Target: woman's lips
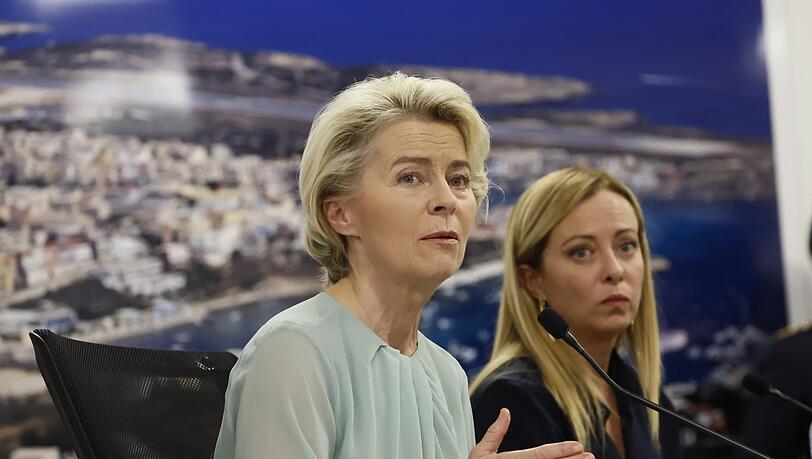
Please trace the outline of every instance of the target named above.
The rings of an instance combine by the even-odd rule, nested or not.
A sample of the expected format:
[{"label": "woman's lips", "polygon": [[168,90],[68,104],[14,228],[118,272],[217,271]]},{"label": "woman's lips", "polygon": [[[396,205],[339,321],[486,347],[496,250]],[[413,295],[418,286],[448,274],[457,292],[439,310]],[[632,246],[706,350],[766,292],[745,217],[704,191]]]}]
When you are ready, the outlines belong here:
[{"label": "woman's lips", "polygon": [[446,245],[455,245],[459,243],[459,237],[457,233],[453,231],[439,231],[427,235],[422,238],[421,237],[421,241],[435,244]]},{"label": "woman's lips", "polygon": [[630,301],[629,298],[624,295],[612,295],[601,301],[601,304],[616,306],[628,305]]}]

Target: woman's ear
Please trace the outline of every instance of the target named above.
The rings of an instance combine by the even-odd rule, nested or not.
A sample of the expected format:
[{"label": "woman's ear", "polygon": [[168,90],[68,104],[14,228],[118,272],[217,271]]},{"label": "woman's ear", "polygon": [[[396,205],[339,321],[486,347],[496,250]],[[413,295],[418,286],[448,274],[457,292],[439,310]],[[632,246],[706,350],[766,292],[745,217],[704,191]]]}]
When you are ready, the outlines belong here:
[{"label": "woman's ear", "polygon": [[351,212],[347,201],[336,198],[327,198],[323,203],[323,209],[328,222],[335,232],[345,236],[353,236],[357,235],[351,216]]},{"label": "woman's ear", "polygon": [[546,295],[543,288],[543,284],[540,271],[535,269],[529,265],[525,264],[520,264],[516,266],[517,277],[520,285],[533,297],[541,301],[546,301]]}]

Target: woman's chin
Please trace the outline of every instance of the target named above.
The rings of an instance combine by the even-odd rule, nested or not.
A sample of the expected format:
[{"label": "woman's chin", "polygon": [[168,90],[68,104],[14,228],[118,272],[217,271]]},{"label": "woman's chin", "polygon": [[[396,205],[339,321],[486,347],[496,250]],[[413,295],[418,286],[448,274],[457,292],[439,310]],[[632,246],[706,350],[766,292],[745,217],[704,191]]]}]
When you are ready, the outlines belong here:
[{"label": "woman's chin", "polygon": [[610,323],[605,326],[603,330],[607,337],[618,338],[624,334],[625,332],[629,330],[630,325],[630,321],[618,321],[615,323]]},{"label": "woman's chin", "polygon": [[[601,341],[610,342],[616,342],[630,327],[629,321],[613,320],[608,320],[598,325],[590,327],[588,333],[584,330],[585,334]],[[576,339],[579,336],[576,333]]]},{"label": "woman's chin", "polygon": [[[399,283],[413,285],[417,284],[436,287],[443,282],[454,275],[459,269],[461,262],[457,257],[438,257],[415,257],[409,260],[404,264],[392,266],[392,275]],[[379,274],[382,267],[378,267]]]},{"label": "woman's chin", "polygon": [[457,266],[449,264],[450,265],[440,265],[430,266],[429,269],[425,270],[420,277],[425,281],[438,285],[442,283],[454,275],[458,270]]}]

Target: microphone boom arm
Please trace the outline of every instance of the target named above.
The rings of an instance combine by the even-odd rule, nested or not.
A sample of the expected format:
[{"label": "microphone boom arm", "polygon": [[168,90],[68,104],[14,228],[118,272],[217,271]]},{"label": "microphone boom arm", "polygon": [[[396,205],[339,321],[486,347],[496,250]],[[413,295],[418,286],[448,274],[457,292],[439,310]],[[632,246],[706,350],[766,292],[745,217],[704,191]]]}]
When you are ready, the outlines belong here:
[{"label": "microphone boom arm", "polygon": [[797,400],[793,398],[788,396],[779,390],[771,387],[770,394],[774,395],[784,400],[793,404],[794,405],[812,415],[812,408]]},{"label": "microphone boom arm", "polygon": [[729,442],[755,456],[764,459],[771,459],[771,458],[732,439],[724,436],[697,423],[677,413],[650,401],[627,390],[618,384],[610,377],[581,345],[571,333],[567,330],[562,339],[586,359],[596,372],[615,389],[625,396],[633,399],[651,409],[659,412],[667,414],[683,422],[700,431],[712,436],[725,442]]}]

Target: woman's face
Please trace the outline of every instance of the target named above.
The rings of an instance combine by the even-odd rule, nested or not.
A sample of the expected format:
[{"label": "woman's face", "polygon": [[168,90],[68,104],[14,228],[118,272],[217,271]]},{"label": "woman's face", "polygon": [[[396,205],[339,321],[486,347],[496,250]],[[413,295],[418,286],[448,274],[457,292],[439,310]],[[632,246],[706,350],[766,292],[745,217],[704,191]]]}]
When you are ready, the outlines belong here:
[{"label": "woman's face", "polygon": [[525,285],[539,300],[546,300],[568,323],[573,333],[578,339],[614,342],[630,325],[639,308],[645,268],[638,235],[638,222],[632,206],[624,197],[607,190],[602,190],[578,205],[551,233],[546,247],[542,254],[540,271],[522,264],[519,269]]},{"label": "woman's face", "polygon": [[475,219],[477,205],[470,183],[471,171],[462,136],[454,126],[444,123],[408,120],[395,123],[383,129],[373,141],[371,157],[362,176],[359,194],[345,205],[346,235],[350,242],[350,258],[357,260],[366,259],[376,272],[386,274],[403,280],[428,279],[439,283],[457,271],[462,261],[470,230]]}]

